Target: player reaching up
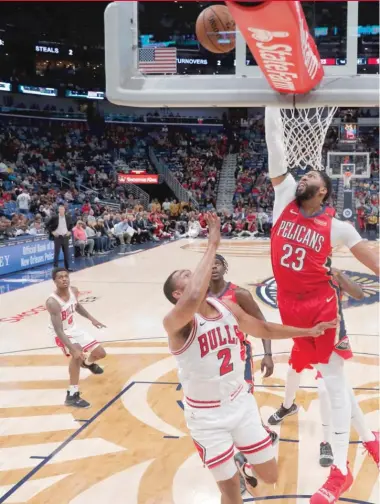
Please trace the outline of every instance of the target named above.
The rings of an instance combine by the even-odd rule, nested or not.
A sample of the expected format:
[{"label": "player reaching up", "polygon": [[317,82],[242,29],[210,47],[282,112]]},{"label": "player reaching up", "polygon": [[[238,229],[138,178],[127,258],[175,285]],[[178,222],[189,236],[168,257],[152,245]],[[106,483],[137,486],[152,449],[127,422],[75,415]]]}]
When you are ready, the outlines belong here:
[{"label": "player reaching up", "polygon": [[[225,281],[224,276],[228,270],[228,264],[225,258],[221,254],[216,254],[215,261],[213,266],[209,291],[209,295],[217,298],[223,301],[229,300],[238,305],[248,314],[260,320],[265,320],[261,310],[249,291],[230,282]],[[241,357],[244,363],[244,378],[253,394],[254,389],[254,381],[253,358],[252,345],[250,341],[243,332],[239,332],[238,335],[241,345]],[[264,356],[261,362],[261,370],[265,378],[269,377],[273,374],[274,366],[271,347],[271,341],[263,339],[262,341],[264,352]],[[278,434],[268,428],[264,426],[271,438],[273,445],[278,441]],[[244,460],[243,454],[236,454],[235,461],[239,468]],[[246,489],[246,484],[242,475],[240,479],[242,494]]]},{"label": "player reaching up", "polygon": [[[277,301],[283,324],[297,323],[312,328],[319,320],[327,320],[339,316],[340,322],[336,327],[326,331],[322,337],[317,339],[305,337],[295,340],[290,359],[291,366],[298,373],[312,365],[322,374],[330,400],[333,431],[332,440],[335,465],[331,467],[330,474],[326,482],[311,498],[311,504],[334,504],[354,481],[347,462],[351,416],[351,412],[358,407],[352,390],[346,381],[344,373],[344,360],[353,356],[345,330],[339,296],[339,286],[332,275],[331,266],[332,247],[339,244],[345,244],[358,260],[378,275],[379,271],[378,257],[350,224],[334,219],[335,211],[326,204],[332,193],[332,182],[325,172],[312,170],[305,174],[298,184],[287,170],[285,147],[282,140],[282,122],[280,109],[266,107],[265,129],[268,152],[269,175],[274,186],[275,196],[271,242],[271,252],[272,266],[277,285]],[[378,464],[379,458],[379,433],[372,433],[362,421],[359,427],[359,433],[368,451]]]},{"label": "player reaching up", "polygon": [[[168,277],[164,285],[164,292],[167,298],[174,306],[164,320],[164,326],[167,331],[170,349],[177,361],[179,378],[184,392],[185,415],[190,433],[204,464],[212,471],[222,495],[222,504],[241,504],[240,483],[238,473],[233,459],[234,446],[245,455],[255,475],[267,483],[275,483],[277,479],[277,466],[270,437],[262,425],[260,416],[254,396],[248,393],[248,387],[244,380],[244,365],[240,355],[241,345],[237,335],[239,330],[263,339],[283,339],[306,334],[315,337],[334,326],[336,321],[317,324],[313,329],[302,329],[274,324],[256,319],[229,300],[224,303],[207,295],[216,253],[220,240],[220,219],[211,213],[207,217],[209,233],[207,250],[193,274],[188,270],[176,270]],[[246,475],[249,467],[243,467]]]},{"label": "player reaching up", "polygon": [[70,286],[69,272],[63,268],[55,268],[52,273],[52,277],[56,286],[55,292],[50,295],[46,302],[46,307],[50,315],[49,333],[54,340],[56,345],[60,348],[67,357],[71,357],[69,368],[70,384],[65,401],[65,405],[80,408],[86,408],[90,407],[90,403],[81,398],[79,391],[79,376],[81,367],[89,369],[94,374],[103,374],[103,369],[94,362],[106,357],[106,352],[97,340],[93,338],[84,331],[80,330],[75,324],[74,317],[75,312],[90,320],[93,325],[99,329],[105,327],[104,325],[91,316],[78,300],[78,288]]},{"label": "player reaching up", "polygon": [[[320,455],[319,462],[322,467],[328,467],[332,465],[334,460],[331,444],[332,433],[331,424],[331,408],[329,396],[324,381],[320,372],[318,372],[316,377],[318,390],[319,402],[323,433],[323,440],[320,444]],[[298,407],[294,402],[297,391],[299,387],[301,377],[301,373],[298,373],[289,365],[285,390],[285,396],[284,401],[280,408],[267,420],[270,425],[279,425],[286,417],[297,413]],[[341,294],[341,299],[344,292],[353,298],[358,300],[364,298],[364,293],[360,286],[354,282],[346,275],[342,272],[332,267],[333,275],[339,286]],[[351,420],[354,427],[359,426],[363,423],[363,414],[361,410],[355,402],[353,408]]]}]

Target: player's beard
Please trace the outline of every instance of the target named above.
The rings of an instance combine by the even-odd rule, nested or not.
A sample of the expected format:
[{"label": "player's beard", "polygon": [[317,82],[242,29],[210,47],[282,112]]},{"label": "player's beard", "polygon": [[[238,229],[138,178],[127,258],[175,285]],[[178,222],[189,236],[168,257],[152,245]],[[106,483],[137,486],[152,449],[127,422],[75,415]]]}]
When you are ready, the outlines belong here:
[{"label": "player's beard", "polygon": [[319,191],[319,187],[314,185],[310,185],[312,186],[306,186],[306,188],[300,191],[298,186],[296,192],[296,201],[299,206],[302,202],[307,201],[315,197],[318,191]]}]

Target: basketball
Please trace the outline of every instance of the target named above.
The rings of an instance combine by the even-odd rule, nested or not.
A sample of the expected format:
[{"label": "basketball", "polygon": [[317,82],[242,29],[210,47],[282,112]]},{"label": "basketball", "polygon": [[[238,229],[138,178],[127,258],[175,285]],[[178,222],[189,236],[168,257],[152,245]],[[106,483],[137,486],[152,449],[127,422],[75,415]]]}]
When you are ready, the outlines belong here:
[{"label": "basketball", "polygon": [[227,53],[235,48],[235,33],[236,27],[235,22],[226,6],[222,5],[215,5],[207,8],[201,12],[197,19],[195,28],[197,39],[204,48],[213,53]]}]

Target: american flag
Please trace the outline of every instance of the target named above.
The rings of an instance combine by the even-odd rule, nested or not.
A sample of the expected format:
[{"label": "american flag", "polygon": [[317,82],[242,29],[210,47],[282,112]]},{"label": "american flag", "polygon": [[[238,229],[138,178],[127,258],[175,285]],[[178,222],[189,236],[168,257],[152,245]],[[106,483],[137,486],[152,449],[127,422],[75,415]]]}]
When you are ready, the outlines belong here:
[{"label": "american flag", "polygon": [[139,70],[146,74],[173,74],[177,73],[177,52],[176,48],[160,47],[155,48],[151,47],[139,49]]}]

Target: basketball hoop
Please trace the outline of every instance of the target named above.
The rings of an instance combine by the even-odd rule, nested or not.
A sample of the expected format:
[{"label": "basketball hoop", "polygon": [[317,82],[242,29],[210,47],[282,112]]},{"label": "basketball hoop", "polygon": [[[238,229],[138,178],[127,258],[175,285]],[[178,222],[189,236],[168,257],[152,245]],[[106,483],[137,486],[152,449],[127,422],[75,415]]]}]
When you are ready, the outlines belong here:
[{"label": "basketball hoop", "polygon": [[343,181],[343,187],[346,188],[350,188],[351,180],[353,175],[352,172],[348,171],[347,170],[344,174]]},{"label": "basketball hoop", "polygon": [[281,113],[282,127],[282,138],[285,148],[288,169],[297,168],[305,169],[309,167],[315,170],[325,170],[322,160],[322,151],[327,131],[338,107],[327,107],[306,108],[280,109]]}]

